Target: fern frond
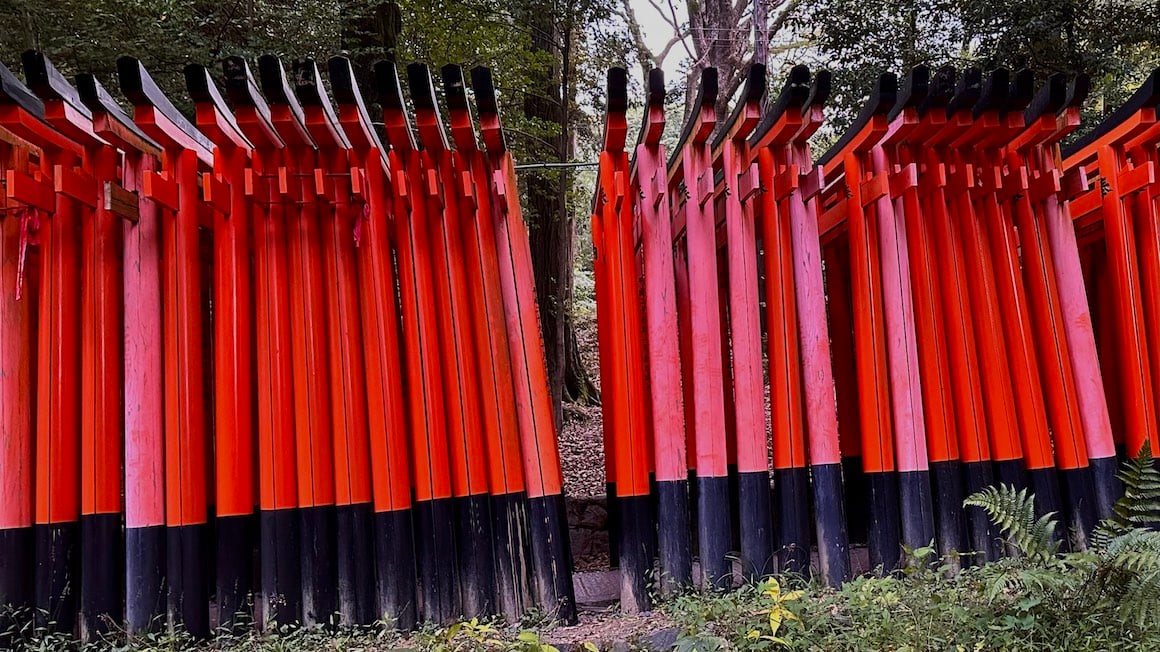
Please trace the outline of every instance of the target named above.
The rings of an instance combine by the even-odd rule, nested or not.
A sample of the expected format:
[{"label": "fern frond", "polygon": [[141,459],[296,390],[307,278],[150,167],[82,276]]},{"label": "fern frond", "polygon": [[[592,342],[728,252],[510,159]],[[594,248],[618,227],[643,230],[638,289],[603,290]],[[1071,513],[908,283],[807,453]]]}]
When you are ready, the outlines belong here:
[{"label": "fern frond", "polygon": [[1134,529],[1153,529],[1160,520],[1160,471],[1154,466],[1150,443],[1146,441],[1136,456],[1128,460],[1120,476],[1124,486],[1124,494],[1115,504],[1112,516],[1102,521],[1093,532],[1092,542],[1097,550],[1104,550],[1114,538],[1127,534]]},{"label": "fern frond", "polygon": [[1017,490],[1008,484],[988,487],[968,497],[963,505],[982,508],[1007,538],[1009,544],[1019,550],[1027,557],[1035,560],[1044,561],[1054,558],[1059,546],[1055,533],[1058,524],[1053,511],[1037,519],[1035,515],[1034,496],[1029,494],[1027,489]]}]

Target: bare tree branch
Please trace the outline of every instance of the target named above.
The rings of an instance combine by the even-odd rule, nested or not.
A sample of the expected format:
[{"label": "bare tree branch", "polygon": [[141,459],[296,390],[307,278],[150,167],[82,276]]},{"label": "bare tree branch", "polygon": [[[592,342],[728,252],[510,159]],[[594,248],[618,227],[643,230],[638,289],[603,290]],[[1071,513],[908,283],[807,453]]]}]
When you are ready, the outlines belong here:
[{"label": "bare tree branch", "polygon": [[[673,22],[670,24],[679,25],[679,20],[677,17],[677,12],[674,4],[672,0],[668,0],[668,8]],[[694,60],[697,58],[689,47],[682,36],[681,43],[690,59]],[[691,15],[688,25],[688,32],[691,33],[692,21],[691,23]],[[680,27],[678,26],[674,28],[680,33]]]},{"label": "bare tree branch", "polygon": [[783,29],[792,15],[801,4],[803,0],[779,0],[773,7],[782,6],[781,10],[778,15],[770,26],[768,33],[771,38]]},{"label": "bare tree branch", "polygon": [[646,43],[638,20],[632,5],[632,0],[622,0],[624,12],[630,35],[637,53],[638,64],[641,68],[642,74],[647,75],[650,64],[657,61],[656,57],[649,49]]}]

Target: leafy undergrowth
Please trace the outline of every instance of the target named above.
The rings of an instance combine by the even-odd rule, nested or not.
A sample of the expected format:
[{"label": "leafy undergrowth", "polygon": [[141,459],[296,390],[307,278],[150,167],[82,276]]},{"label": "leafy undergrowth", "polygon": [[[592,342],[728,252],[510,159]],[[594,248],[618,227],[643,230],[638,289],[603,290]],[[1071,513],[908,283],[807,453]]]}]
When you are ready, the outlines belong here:
[{"label": "leafy undergrowth", "polygon": [[859,578],[834,591],[809,586],[788,593],[774,579],[729,595],[679,597],[670,608],[687,634],[677,642],[676,650],[792,650],[1003,651],[1160,650],[1160,531],[1160,478],[1147,445],[1138,457],[1129,461],[1121,477],[1126,489],[1111,515],[1093,531],[1091,550],[1060,554],[1055,514],[1036,515],[1033,496],[1008,486],[991,487],[968,498],[965,506],[984,509],[1018,555],[953,574],[950,566],[937,566],[931,547],[910,552],[905,570],[892,576]]},{"label": "leafy undergrowth", "polygon": [[[662,604],[663,618],[646,616],[618,629],[616,619],[608,622],[615,641],[581,642],[558,647],[589,652],[642,649],[660,623],[675,623],[681,632],[672,648],[679,652],[727,650],[867,650],[984,652],[1122,650],[1160,650],[1160,531],[1160,477],[1146,448],[1121,474],[1126,489],[1112,516],[1101,522],[1092,534],[1088,551],[1060,553],[1055,515],[1037,515],[1033,496],[1008,486],[993,487],[967,498],[966,506],[984,509],[1002,532],[1017,556],[955,572],[950,565],[939,565],[932,547],[908,552],[908,562],[902,571],[885,577],[861,577],[835,590],[792,579],[769,579],[727,594],[687,594]],[[312,628],[225,636],[207,646],[177,635],[139,638],[114,648],[120,650],[210,650],[259,652],[345,650],[430,650],[436,652],[558,652],[549,641],[562,640],[551,624],[528,622],[522,627],[506,627],[474,620],[445,628],[427,628],[405,637],[384,628],[361,632],[330,632]],[[73,648],[65,639],[14,629],[0,633],[0,646],[44,651]]]}]

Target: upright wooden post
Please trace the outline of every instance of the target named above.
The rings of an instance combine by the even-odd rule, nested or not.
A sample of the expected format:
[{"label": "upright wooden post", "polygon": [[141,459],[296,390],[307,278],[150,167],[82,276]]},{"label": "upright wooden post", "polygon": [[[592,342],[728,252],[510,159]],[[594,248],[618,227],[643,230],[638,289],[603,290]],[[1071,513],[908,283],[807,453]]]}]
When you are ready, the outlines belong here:
[{"label": "upright wooden post", "polygon": [[349,61],[338,57],[329,60],[331,87],[339,107],[339,120],[352,144],[350,164],[363,174],[352,171],[352,185],[357,181],[365,186],[363,193],[367,213],[355,226],[364,359],[366,363],[368,428],[374,509],[374,554],[378,616],[392,620],[397,628],[408,632],[416,623],[415,556],[411,507],[411,489],[404,393],[403,360],[400,350],[399,314],[390,222],[403,218],[393,213],[393,192],[400,192],[388,166],[385,149],[370,118]]},{"label": "upright wooden post", "polygon": [[643,277],[649,370],[649,388],[656,474],[657,526],[661,592],[671,592],[692,584],[688,479],[684,402],[674,268],[670,197],[666,176],[666,150],[661,140],[665,125],[665,91],[663,70],[653,68],[648,75],[648,98],[640,137],[633,157],[633,175],[642,195],[638,204],[640,239],[643,258]]},{"label": "upright wooden post", "polygon": [[331,394],[336,494],[337,605],[343,626],[368,626],[377,619],[373,576],[363,570],[373,564],[372,509],[372,487],[367,416],[367,388],[361,327],[356,248],[359,227],[366,205],[365,191],[359,185],[349,157],[353,147],[335,113],[314,61],[308,60],[294,62],[295,91],[303,105],[305,124],[318,148],[318,160],[314,169],[315,191],[321,210],[323,272]]},{"label": "upright wooden post", "polygon": [[445,98],[449,111],[451,136],[458,152],[453,161],[458,181],[453,187],[459,201],[471,306],[481,393],[481,408],[488,463],[497,611],[509,619],[517,619],[529,601],[527,579],[529,566],[527,542],[528,519],[526,485],[522,466],[512,363],[506,328],[494,229],[490,222],[492,198],[489,194],[486,168],[468,103],[463,72],[459,66],[450,63],[441,70]]},{"label": "upright wooden post", "polygon": [[381,62],[375,65],[376,90],[383,109],[386,138],[391,148],[390,163],[394,175],[397,251],[408,391],[410,395],[410,419],[415,518],[419,589],[419,614],[423,619],[439,623],[449,622],[459,612],[456,569],[451,562],[456,551],[451,473],[445,461],[450,459],[440,357],[436,289],[432,256],[433,238],[425,200],[421,158],[405,109],[397,71],[393,63]]},{"label": "upright wooden post", "polygon": [[214,169],[202,177],[202,197],[212,209],[214,240],[213,291],[215,311],[213,325],[214,359],[214,451],[215,463],[216,603],[219,627],[230,629],[246,609],[246,601],[253,588],[251,554],[257,542],[254,510],[256,500],[254,471],[257,464],[254,452],[256,411],[253,282],[251,267],[251,202],[246,193],[246,170],[253,152],[253,144],[246,138],[206,68],[192,63],[184,71],[188,91],[195,103],[197,127],[214,143]]},{"label": "upright wooden post", "polygon": [[240,131],[254,147],[246,168],[241,173],[241,183],[250,202],[253,248],[257,426],[259,589],[261,597],[257,610],[260,624],[291,625],[302,620],[301,547],[293,379],[291,344],[288,236],[278,172],[285,143],[272,124],[270,108],[260,93],[244,59],[232,56],[223,61],[225,84]]},{"label": "upright wooden post", "polygon": [[118,71],[122,90],[134,106],[134,121],[163,146],[163,175],[152,174],[145,176],[146,194],[162,204],[162,269],[163,341],[166,484],[167,563],[170,620],[181,625],[197,638],[209,635],[206,559],[207,512],[206,491],[206,426],[202,338],[201,297],[198,244],[199,212],[198,182],[199,168],[212,166],[212,143],[182,116],[158,88],[140,62],[128,56],[118,59]]},{"label": "upright wooden post", "polygon": [[567,624],[576,622],[577,616],[563,490],[563,481],[548,387],[546,364],[534,292],[534,281],[528,235],[520,207],[513,158],[506,148],[490,69],[474,68],[471,74],[486,152],[493,208],[492,225],[495,232],[505,315],[516,391],[525,473],[528,485],[532,565],[539,605]]}]

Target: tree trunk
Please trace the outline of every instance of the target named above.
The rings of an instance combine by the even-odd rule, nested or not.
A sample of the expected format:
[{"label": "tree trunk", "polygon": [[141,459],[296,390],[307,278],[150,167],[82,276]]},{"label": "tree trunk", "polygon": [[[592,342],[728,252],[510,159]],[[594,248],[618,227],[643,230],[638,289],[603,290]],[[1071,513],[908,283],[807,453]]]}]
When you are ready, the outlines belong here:
[{"label": "tree trunk", "polygon": [[[572,180],[570,170],[528,170],[526,187],[531,250],[552,401],[557,427],[562,423],[562,401],[566,394],[569,398],[584,397],[588,388],[595,390],[578,356],[571,354],[575,337],[570,313],[573,281],[574,225],[567,202]],[[552,59],[561,63],[543,69],[533,76],[533,91],[524,98],[524,112],[526,117],[554,125],[558,131],[547,139],[551,146],[532,146],[529,151],[536,161],[566,162],[572,158],[574,146],[571,110],[574,91],[572,84],[574,61],[572,56],[573,22],[570,11],[550,4],[536,8],[534,4],[528,22],[532,30],[532,50],[552,53]],[[582,389],[575,394],[565,388],[570,384]]]},{"label": "tree trunk", "polygon": [[380,3],[371,8],[352,0],[345,0],[341,10],[343,16],[341,46],[350,60],[359,86],[365,97],[373,97],[369,92],[373,82],[373,66],[378,60],[396,61],[398,39],[402,29],[402,11],[395,0]]}]

